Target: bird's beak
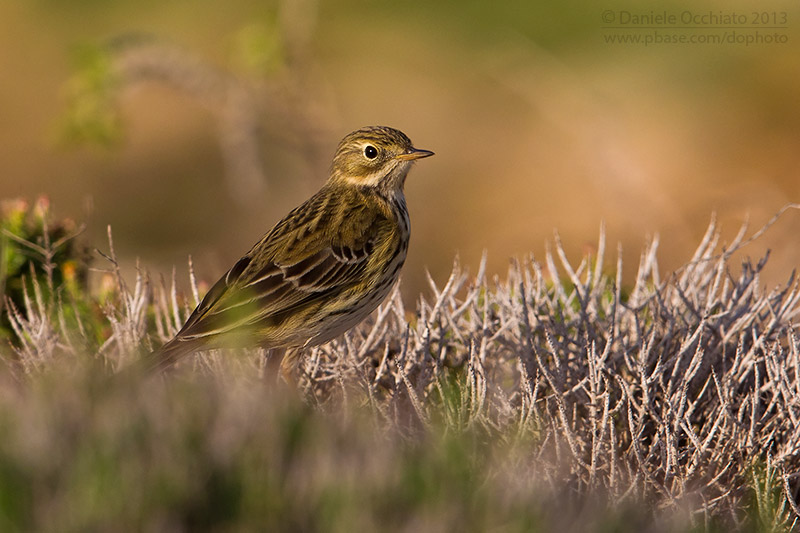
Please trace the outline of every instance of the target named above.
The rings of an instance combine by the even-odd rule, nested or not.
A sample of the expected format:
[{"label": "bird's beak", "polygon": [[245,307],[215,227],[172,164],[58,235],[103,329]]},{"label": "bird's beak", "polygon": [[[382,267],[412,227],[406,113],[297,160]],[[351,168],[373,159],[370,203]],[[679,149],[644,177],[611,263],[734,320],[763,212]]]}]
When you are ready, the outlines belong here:
[{"label": "bird's beak", "polygon": [[417,149],[412,147],[406,152],[395,156],[395,159],[410,161],[427,157],[434,155],[434,152],[426,150],[421,149]]}]

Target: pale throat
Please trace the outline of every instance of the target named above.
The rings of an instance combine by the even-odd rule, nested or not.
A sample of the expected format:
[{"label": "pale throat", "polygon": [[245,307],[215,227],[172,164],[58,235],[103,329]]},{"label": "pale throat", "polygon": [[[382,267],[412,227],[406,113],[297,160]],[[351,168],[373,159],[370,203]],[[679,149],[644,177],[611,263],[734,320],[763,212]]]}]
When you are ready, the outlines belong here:
[{"label": "pale throat", "polygon": [[373,187],[382,189],[388,192],[401,192],[407,175],[411,166],[410,162],[400,161],[392,161],[391,164],[378,169],[368,174],[359,176],[344,175],[343,177],[347,182],[360,187]]}]

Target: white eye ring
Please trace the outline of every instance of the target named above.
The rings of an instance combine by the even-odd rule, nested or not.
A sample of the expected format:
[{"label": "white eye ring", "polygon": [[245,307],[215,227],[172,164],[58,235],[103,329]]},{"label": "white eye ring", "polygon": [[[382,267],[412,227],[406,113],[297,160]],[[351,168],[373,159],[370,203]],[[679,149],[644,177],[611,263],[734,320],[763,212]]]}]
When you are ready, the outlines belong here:
[{"label": "white eye ring", "polygon": [[378,151],[376,147],[370,144],[368,144],[364,147],[363,152],[364,156],[368,159],[372,160],[376,158],[378,154]]}]

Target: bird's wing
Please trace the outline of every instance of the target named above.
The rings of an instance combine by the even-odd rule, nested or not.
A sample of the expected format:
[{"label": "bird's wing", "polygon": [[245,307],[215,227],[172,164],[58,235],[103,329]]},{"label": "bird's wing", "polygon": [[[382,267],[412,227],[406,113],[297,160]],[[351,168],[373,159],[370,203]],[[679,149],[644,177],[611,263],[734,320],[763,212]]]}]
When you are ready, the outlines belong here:
[{"label": "bird's wing", "polygon": [[180,340],[190,340],[224,333],[240,327],[252,326],[274,317],[282,316],[324,298],[334,297],[359,283],[363,278],[368,261],[378,245],[392,229],[392,223],[381,210],[371,209],[363,202],[353,202],[344,209],[332,203],[328,197],[313,197],[280,222],[211,288],[177,336]]}]

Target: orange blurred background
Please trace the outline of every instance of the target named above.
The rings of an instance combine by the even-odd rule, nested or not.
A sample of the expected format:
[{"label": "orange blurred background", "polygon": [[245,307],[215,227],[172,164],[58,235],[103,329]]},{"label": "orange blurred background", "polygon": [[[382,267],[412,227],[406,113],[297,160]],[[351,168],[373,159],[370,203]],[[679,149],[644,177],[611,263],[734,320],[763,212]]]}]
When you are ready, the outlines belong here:
[{"label": "orange blurred background", "polygon": [[[169,1],[32,0],[0,3],[0,198],[49,196],[57,215],[88,221],[88,242],[105,251],[105,227],[112,226],[117,252],[130,268],[138,257],[150,273],[169,275],[174,264],[185,284],[186,259],[191,253],[199,278],[213,282],[274,223],[322,185],[336,144],[348,131],[370,124],[392,125],[406,132],[418,146],[438,154],[420,163],[410,176],[406,189],[412,221],[412,243],[404,275],[405,294],[410,297],[425,286],[425,268],[442,284],[457,253],[474,272],[483,249],[488,250],[490,270],[503,274],[511,257],[533,253],[539,260],[557,228],[570,258],[576,262],[595,246],[601,221],[606,223],[609,245],[608,264],[613,267],[618,241],[624,249],[626,279],[631,279],[648,236],[659,233],[662,273],[689,260],[714,211],[719,215],[725,240],[731,240],[748,214],[754,230],[785,204],[800,199],[800,4],[791,1],[665,3],[643,9],[641,3],[577,1],[539,6],[531,2],[421,1],[394,2],[289,0]],[[154,35],[245,86],[256,103],[247,118],[258,126],[265,187],[241,191],[224,158],[218,110],[181,89],[152,79],[120,88],[117,104],[122,122],[121,137],[110,146],[65,142],[62,127],[75,68],[71,61],[77,46],[102,43],[133,32]],[[762,238],[743,252],[755,259],[772,247],[769,280],[783,281],[800,260],[797,238],[800,213],[790,212]],[[621,35],[718,36],[739,35],[721,44],[610,43]],[[679,17],[687,11],[708,17],[691,27],[665,28],[622,20],[664,12]],[[720,17],[734,12],[748,21],[731,27]],[[780,35],[771,42],[735,42],[756,35]]]}]

